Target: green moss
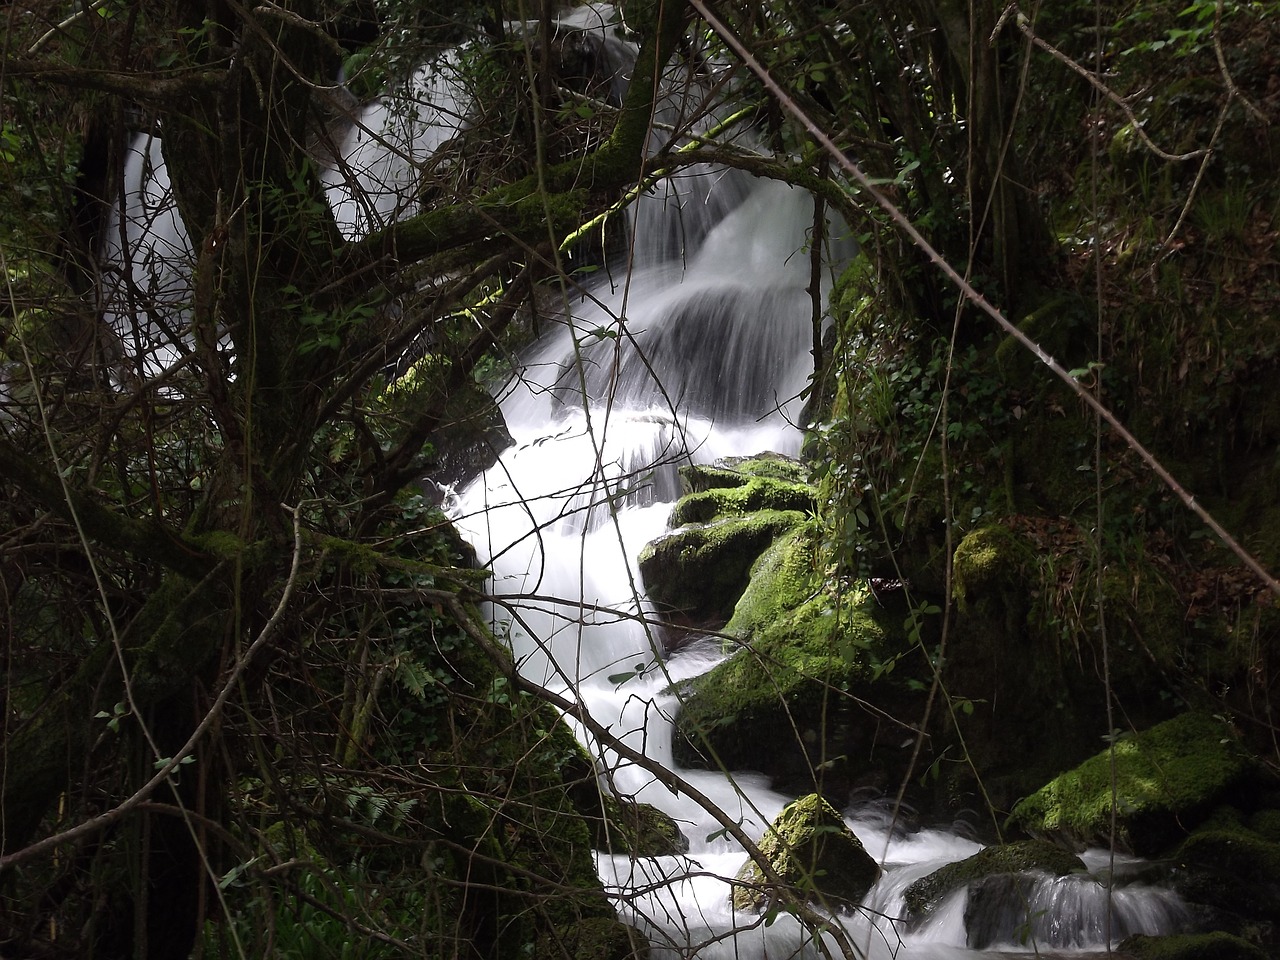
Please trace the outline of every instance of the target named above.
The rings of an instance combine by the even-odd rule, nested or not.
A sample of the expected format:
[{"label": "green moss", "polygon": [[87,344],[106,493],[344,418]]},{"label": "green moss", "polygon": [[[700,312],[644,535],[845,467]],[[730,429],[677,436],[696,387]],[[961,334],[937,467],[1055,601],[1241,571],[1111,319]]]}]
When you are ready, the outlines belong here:
[{"label": "green moss", "polygon": [[683,496],[673,508],[669,523],[674,527],[692,523],[708,523],[715,519],[728,516],[739,516],[760,510],[775,510],[811,513],[817,508],[813,488],[806,484],[756,476],[746,479],[744,483],[729,487],[717,487]]},{"label": "green moss", "polygon": [[536,956],[566,960],[647,960],[650,954],[648,941],[634,928],[615,919],[599,917],[585,919],[563,925],[546,934],[538,941]]},{"label": "green moss", "polygon": [[1031,840],[987,847],[970,857],[943,867],[912,883],[905,892],[904,901],[912,920],[920,920],[927,916],[948,893],[960,887],[993,875],[1039,872],[1058,877],[1087,870],[1079,858],[1046,841]]},{"label": "green moss", "polygon": [[[833,906],[840,904],[856,906],[878,878],[880,869],[834,808],[818,794],[810,794],[791,803],[780,813],[759,843],[760,851],[780,880],[803,898]],[[740,910],[758,909],[768,898],[764,889],[765,877],[756,862],[750,859],[738,874],[739,885],[735,886],[732,896],[733,906]]]},{"label": "green moss", "polygon": [[1268,808],[1256,812],[1248,821],[1249,828],[1262,838],[1273,843],[1280,843],[1280,809]]},{"label": "green moss", "polygon": [[1121,942],[1116,952],[1120,955],[1130,956],[1137,960],[1266,960],[1267,954],[1258,947],[1238,937],[1222,932],[1198,934],[1184,934],[1168,936],[1153,936],[1139,935],[1128,938]]},{"label": "green moss", "polygon": [[1280,914],[1280,844],[1260,836],[1239,823],[1216,818],[1211,826],[1198,830],[1184,842],[1177,852],[1175,860],[1178,866],[1176,888],[1187,902],[1219,911],[1226,917],[1240,918],[1239,927],[1227,927],[1241,934],[1260,923],[1266,925]]},{"label": "green moss", "polygon": [[734,457],[721,459],[713,465],[694,464],[682,467],[680,473],[686,493],[698,493],[713,489],[731,488],[745,485],[751,478],[765,478],[793,484],[805,484],[807,480],[807,471],[803,462],[777,454],[767,453],[748,458]]},{"label": "green moss", "polygon": [[1178,850],[1179,862],[1209,868],[1247,883],[1267,886],[1280,890],[1280,843],[1268,841],[1246,830],[1211,829],[1198,831],[1186,840]]},{"label": "green moss", "polygon": [[798,755],[796,736],[817,744],[834,723],[836,692],[865,675],[868,654],[884,645],[884,632],[873,616],[874,600],[864,586],[837,595],[825,591],[818,557],[819,527],[810,521],[778,540],[760,559],[725,631],[739,639],[743,650],[686,686],[684,704],[677,718],[679,750],[690,744],[695,752],[708,749],[731,768],[760,768],[762,755]]},{"label": "green moss", "polygon": [[1024,577],[1026,568],[1034,561],[1034,555],[1026,544],[1007,528],[999,525],[987,525],[967,534],[956,547],[953,558],[953,593],[962,610],[972,602],[991,597],[1000,598],[1013,585],[1020,584]]},{"label": "green moss", "polygon": [[704,623],[725,622],[748,583],[752,564],[775,539],[804,520],[804,515],[794,511],[765,510],[742,517],[723,519],[707,526],[687,527],[647,545],[640,555],[639,565],[647,593],[665,615]]},{"label": "green moss", "polygon": [[679,855],[688,851],[690,845],[674,819],[650,804],[630,801],[603,794],[603,818],[597,817],[596,848],[614,854],[624,854],[634,857],[654,857]]},{"label": "green moss", "polygon": [[[1114,743],[1116,842],[1122,848],[1143,855],[1154,855],[1167,848],[1203,817],[1248,774],[1251,765],[1226,724],[1218,718],[1198,713],[1189,713]],[[1108,844],[1112,807],[1111,755],[1105,750],[1018,803],[1011,813],[1011,822],[1036,837],[1054,837],[1078,847]]]}]

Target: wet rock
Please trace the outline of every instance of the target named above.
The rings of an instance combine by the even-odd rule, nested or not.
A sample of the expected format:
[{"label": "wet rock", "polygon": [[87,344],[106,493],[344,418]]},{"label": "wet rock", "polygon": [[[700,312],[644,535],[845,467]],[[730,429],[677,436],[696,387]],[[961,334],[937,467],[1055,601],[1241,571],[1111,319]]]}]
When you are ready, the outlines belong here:
[{"label": "wet rock", "polygon": [[[792,802],[780,813],[759,843],[760,850],[774,871],[796,896],[830,907],[855,907],[875,883],[879,875],[879,868],[836,810],[818,795],[812,794]],[[739,872],[732,897],[734,908],[741,910],[758,910],[771,898],[763,873],[754,861],[749,860]]]},{"label": "wet rock", "polygon": [[953,890],[996,876],[1016,876],[1029,873],[1038,873],[1059,876],[1085,871],[1085,865],[1079,858],[1048,842],[1037,839],[987,847],[970,857],[943,867],[912,883],[903,894],[910,919],[915,923],[923,919]]}]

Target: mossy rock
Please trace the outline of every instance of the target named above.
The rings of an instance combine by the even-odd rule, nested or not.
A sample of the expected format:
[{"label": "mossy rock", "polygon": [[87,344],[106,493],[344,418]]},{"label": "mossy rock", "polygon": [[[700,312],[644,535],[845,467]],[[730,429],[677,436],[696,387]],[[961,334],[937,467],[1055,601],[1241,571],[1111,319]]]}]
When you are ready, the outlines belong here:
[{"label": "mossy rock", "polygon": [[763,510],[797,511],[803,513],[812,513],[816,508],[816,497],[813,488],[807,484],[782,480],[770,477],[755,476],[746,478],[744,483],[732,486],[716,487],[684,496],[674,505],[669,522],[670,526],[677,527],[692,523],[708,523],[719,518],[741,516]]},{"label": "mossy rock", "polygon": [[1270,807],[1255,812],[1248,821],[1249,828],[1262,838],[1274,843],[1280,843],[1280,809]]},{"label": "mossy rock", "polygon": [[[772,823],[759,843],[760,851],[780,880],[799,897],[831,907],[856,907],[878,878],[879,868],[836,810],[818,794],[811,794],[789,803]],[[749,860],[739,872],[732,896],[733,906],[739,910],[757,910],[770,898],[765,887],[765,877],[755,861]]]},{"label": "mossy rock", "polygon": [[1235,827],[1216,823],[1211,827],[1198,830],[1181,845],[1175,857],[1178,868],[1176,887],[1184,899],[1251,921],[1274,922],[1280,915],[1280,843],[1269,841],[1243,826]]},{"label": "mossy rock", "polygon": [[613,854],[625,854],[633,858],[671,856],[687,853],[690,844],[673,818],[651,804],[635,802],[604,794],[603,817],[588,818],[588,823],[596,827],[594,848]]},{"label": "mossy rock", "polygon": [[927,917],[946,895],[958,888],[995,875],[1018,874],[1036,872],[1058,877],[1087,870],[1084,863],[1077,857],[1046,841],[1030,840],[987,847],[966,859],[945,866],[913,882],[903,894],[910,920],[917,922]]},{"label": "mossy rock", "polygon": [[558,720],[551,733],[566,794],[575,811],[585,819],[591,838],[591,848],[613,854],[623,854],[633,857],[656,857],[682,854],[688,851],[688,841],[672,818],[652,805],[619,798],[602,790],[593,759],[562,720]]},{"label": "mossy rock", "polygon": [[581,920],[558,927],[539,938],[536,956],[566,960],[648,960],[650,949],[649,942],[637,929],[614,918],[594,917]]},{"label": "mossy rock", "polygon": [[679,622],[718,626],[728,619],[749,581],[752,565],[777,538],[803,521],[806,517],[798,511],[763,510],[746,516],[727,518],[705,526],[688,526],[648,544],[640,554],[639,565],[646,590],[662,616]]},{"label": "mossy rock", "polygon": [[875,602],[867,588],[852,589],[837,598],[823,591],[817,555],[819,531],[811,522],[783,536],[762,557],[725,630],[740,640],[743,650],[682,687],[682,707],[676,719],[675,759],[689,765],[721,764],[731,769],[763,769],[781,783],[814,787],[810,768],[847,752],[836,745],[851,722],[844,714],[849,704],[837,691],[863,679],[867,652],[882,647],[886,635],[874,616]]},{"label": "mossy rock", "polygon": [[1139,935],[1127,938],[1119,944],[1115,955],[1140,960],[1267,960],[1268,954],[1255,945],[1243,939],[1224,932],[1182,934],[1166,936]]},{"label": "mossy rock", "polygon": [[[1227,725],[1218,718],[1202,713],[1188,713],[1129,737],[1120,738],[1114,743],[1116,845],[1144,857],[1164,852],[1207,816],[1229,791],[1239,788],[1252,774],[1252,764]],[[1072,848],[1108,845],[1113,805],[1111,757],[1105,750],[1020,801],[1012,811],[1010,821],[1034,837],[1052,839]]]},{"label": "mossy rock", "polygon": [[953,553],[953,594],[962,610],[985,599],[1002,597],[1011,585],[1022,584],[1027,569],[1034,561],[1035,557],[1029,546],[1006,527],[994,524],[982,527],[969,533],[960,542]]},{"label": "mossy rock", "polygon": [[685,493],[697,493],[718,488],[730,488],[744,485],[753,478],[765,478],[795,484],[807,484],[807,467],[802,461],[772,452],[764,452],[751,457],[729,457],[720,459],[713,465],[696,464],[680,467],[680,474]]}]

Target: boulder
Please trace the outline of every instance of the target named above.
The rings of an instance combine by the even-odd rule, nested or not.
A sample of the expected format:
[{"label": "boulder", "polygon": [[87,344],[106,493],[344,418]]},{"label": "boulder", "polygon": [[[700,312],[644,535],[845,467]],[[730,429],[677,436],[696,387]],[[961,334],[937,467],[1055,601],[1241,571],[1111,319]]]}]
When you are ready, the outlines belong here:
[{"label": "boulder", "polygon": [[679,688],[683,706],[677,716],[673,745],[677,761],[688,766],[722,765],[730,769],[754,769],[770,774],[778,788],[798,793],[816,789],[818,776],[833,777],[844,756],[870,757],[874,747],[869,738],[903,732],[890,724],[864,723],[852,700],[839,694],[864,678],[869,651],[875,651],[885,642],[875,602],[865,585],[845,585],[843,590],[825,588],[818,554],[821,529],[811,521],[788,533],[769,548],[756,565],[750,582],[724,631],[738,639],[742,649],[725,662]]},{"label": "boulder", "polygon": [[687,853],[689,842],[674,819],[653,805],[615,797],[602,792],[603,808],[587,816],[588,826],[594,829],[594,848],[612,854],[626,854],[633,858],[671,856]]},{"label": "boulder", "polygon": [[565,924],[540,937],[537,946],[537,956],[567,960],[648,960],[650,953],[650,943],[636,928],[612,918],[592,917]]},{"label": "boulder", "polygon": [[1241,938],[1221,932],[1198,934],[1185,934],[1166,936],[1152,936],[1140,935],[1127,938],[1119,944],[1114,956],[1136,960],[1266,960],[1268,954],[1256,946]]},{"label": "boulder", "polygon": [[646,591],[664,618],[678,627],[718,627],[728,620],[748,581],[753,563],[772,542],[816,510],[815,489],[805,481],[803,464],[778,455],[763,454],[750,458],[729,458],[712,465],[685,466],[679,471],[685,495],[674,505],[669,522],[674,532],[649,544],[640,556],[640,568]]},{"label": "boulder", "polygon": [[1113,746],[1115,775],[1113,794],[1111,753],[1103,751],[1015,804],[1009,821],[1032,836],[1049,839],[1072,849],[1109,845],[1114,797],[1115,841],[1117,848],[1143,856],[1156,856],[1170,849],[1213,810],[1228,794],[1241,789],[1253,778],[1254,766],[1225,722],[1208,714],[1188,713],[1131,736],[1118,738]]},{"label": "boulder", "polygon": [[[760,851],[779,878],[797,897],[832,908],[857,906],[879,877],[879,868],[836,810],[818,794],[810,794],[789,804],[769,827],[759,844]],[[739,910],[758,910],[771,898],[763,873],[753,860],[748,860],[738,874],[732,897],[733,906]]]},{"label": "boulder", "polygon": [[1273,950],[1280,950],[1280,929],[1276,926],[1280,915],[1280,843],[1271,841],[1245,826],[1242,820],[1232,823],[1230,818],[1219,815],[1184,841],[1174,857],[1171,877],[1175,889],[1200,916],[1205,926],[1245,936]]},{"label": "boulder", "polygon": [[909,919],[914,923],[926,918],[941,901],[953,890],[991,877],[1037,873],[1058,877],[1087,870],[1084,863],[1077,857],[1045,841],[1030,840],[987,847],[970,857],[947,865],[917,880],[905,890],[904,899]]},{"label": "boulder", "polygon": [[805,519],[798,511],[763,510],[745,516],[724,518],[705,525],[688,525],[647,545],[639,556],[639,567],[647,594],[656,605],[659,615],[680,625],[718,626],[728,619],[749,581],[752,566],[773,541]]}]

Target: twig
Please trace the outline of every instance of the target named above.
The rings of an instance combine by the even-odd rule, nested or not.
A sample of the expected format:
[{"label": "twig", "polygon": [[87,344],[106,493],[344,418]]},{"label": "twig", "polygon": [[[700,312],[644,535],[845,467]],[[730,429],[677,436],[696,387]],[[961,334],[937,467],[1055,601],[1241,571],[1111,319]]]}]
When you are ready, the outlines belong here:
[{"label": "twig", "polygon": [[[1170,161],[1185,161],[1205,155],[1206,148],[1182,154],[1171,154],[1155,144],[1146,133],[1139,119],[1125,100],[1101,81],[1096,73],[1087,69],[1064,53],[1035,34],[1029,19],[1014,4],[1002,14],[992,38],[1009,18],[1010,10],[1014,14],[1012,18],[1018,28],[1033,44],[1046,52],[1090,83],[1099,92],[1118,106],[1130,121],[1139,139],[1154,153],[1161,158]],[[695,2],[694,7],[701,6]]]}]

